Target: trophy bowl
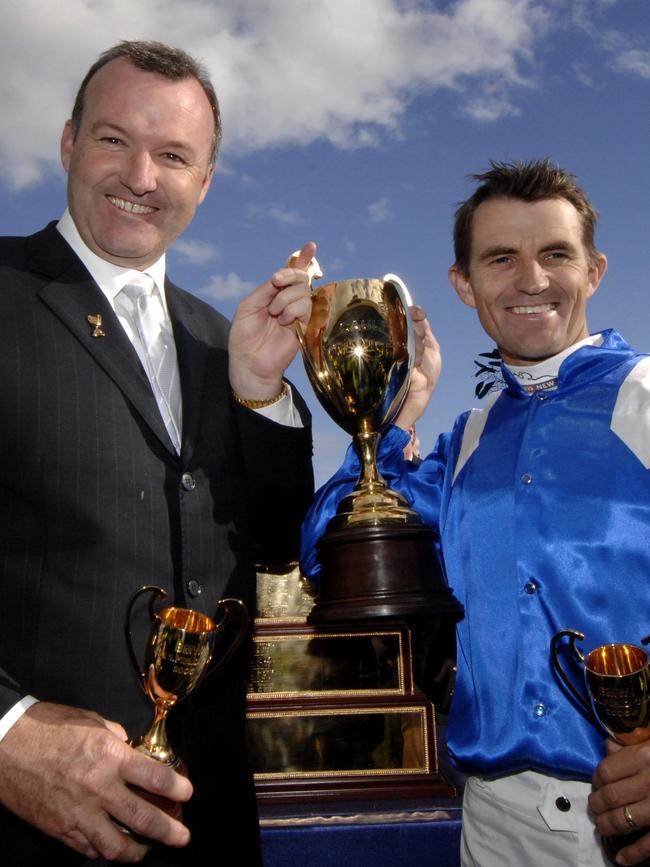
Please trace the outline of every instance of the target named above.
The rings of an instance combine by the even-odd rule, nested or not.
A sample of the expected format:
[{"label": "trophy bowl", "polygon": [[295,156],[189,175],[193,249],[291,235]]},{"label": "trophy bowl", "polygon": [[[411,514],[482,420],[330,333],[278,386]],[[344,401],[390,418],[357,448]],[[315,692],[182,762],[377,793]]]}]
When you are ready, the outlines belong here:
[{"label": "trophy bowl", "polygon": [[313,292],[311,317],[305,329],[297,331],[307,376],[321,405],[332,419],[354,438],[362,469],[354,491],[343,499],[319,543],[322,570],[318,599],[308,619],[313,623],[392,616],[443,614],[459,616],[463,609],[444,582],[435,549],[436,533],[426,526],[398,492],[391,490],[377,469],[376,454],[382,431],[396,419],[408,391],[414,359],[414,334],[409,308],[412,302],[407,288],[399,277],[390,273],[382,278],[348,279],[325,284]]}]

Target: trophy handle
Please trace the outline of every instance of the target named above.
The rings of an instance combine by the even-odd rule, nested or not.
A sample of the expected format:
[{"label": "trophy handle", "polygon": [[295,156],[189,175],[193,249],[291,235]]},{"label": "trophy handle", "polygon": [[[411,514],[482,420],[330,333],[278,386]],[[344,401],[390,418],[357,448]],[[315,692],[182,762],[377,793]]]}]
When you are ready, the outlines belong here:
[{"label": "trophy handle", "polygon": [[317,370],[310,355],[303,330],[303,328],[299,321],[294,321],[294,329],[301,353],[304,365],[307,367],[310,374],[317,382]]},{"label": "trophy handle", "polygon": [[167,594],[162,588],[155,586],[147,585],[142,587],[132,595],[128,605],[125,617],[125,631],[127,646],[132,664],[137,676],[143,690],[147,695],[146,684],[146,673],[142,671],[134,647],[131,629],[131,620],[133,608],[136,602],[143,593],[151,593],[152,595],[149,601],[149,610],[151,621],[155,621],[156,615],[153,606],[157,598],[166,598]]},{"label": "trophy handle", "polygon": [[[240,645],[247,631],[249,623],[248,611],[245,605],[240,599],[232,598],[219,599],[214,618],[215,626],[215,634],[224,629],[238,611],[240,621],[237,634],[225,652],[215,661],[214,655],[205,676],[201,679],[201,685],[205,684],[226,662],[230,660]],[[223,611],[222,618],[218,619],[221,611]]]},{"label": "trophy handle", "polygon": [[641,644],[645,646],[646,645],[650,644],[650,635],[647,636],[641,640]]},{"label": "trophy handle", "polygon": [[576,641],[584,641],[584,634],[575,630],[562,630],[554,635],[551,641],[551,659],[553,667],[563,684],[578,702],[587,712],[591,717],[592,711],[590,705],[584,697],[576,689],[569,679],[562,667],[558,658],[558,646],[563,637],[569,637],[570,648],[577,662],[584,665],[584,657],[580,650],[576,647]]},{"label": "trophy handle", "polygon": [[306,355],[306,344],[304,334],[300,322],[296,321],[294,324],[294,328],[297,339],[301,350],[303,354],[303,356]]},{"label": "trophy handle", "polygon": [[[294,322],[294,329],[299,345],[304,362],[310,368],[315,377],[317,372],[309,353],[303,329],[299,321]],[[322,279],[324,275],[322,270],[316,258],[314,256],[306,268],[308,275],[310,288],[312,291],[312,298],[314,293],[313,286],[313,281]],[[300,252],[299,250],[293,253],[287,258],[285,267],[290,268],[294,267]]]}]

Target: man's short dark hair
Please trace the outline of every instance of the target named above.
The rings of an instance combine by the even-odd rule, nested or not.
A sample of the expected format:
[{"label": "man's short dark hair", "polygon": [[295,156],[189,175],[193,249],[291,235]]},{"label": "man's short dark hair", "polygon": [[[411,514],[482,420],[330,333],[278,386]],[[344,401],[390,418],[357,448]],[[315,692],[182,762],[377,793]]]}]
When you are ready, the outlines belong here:
[{"label": "man's short dark hair", "polygon": [[193,77],[199,82],[211,106],[214,122],[214,133],[209,165],[214,165],[221,138],[221,120],[218,100],[208,72],[205,67],[182,49],[175,48],[156,41],[129,41],[125,40],[104,51],[86,73],[76,96],[72,113],[72,123],[75,135],[79,128],[83,111],[86,90],[89,82],[99,69],[115,59],[124,58],[141,70],[157,73],[173,81],[179,81]]},{"label": "man's short dark hair", "polygon": [[577,185],[574,175],[565,171],[546,158],[538,161],[511,163],[492,161],[490,171],[469,176],[480,184],[471,197],[461,204],[455,212],[454,235],[455,265],[467,276],[469,267],[472,221],[477,207],[488,199],[498,197],[513,198],[529,202],[557,198],[564,198],[576,208],[582,223],[583,242],[590,261],[594,261],[597,254],[594,237],[598,214],[588,200],[585,192]]}]

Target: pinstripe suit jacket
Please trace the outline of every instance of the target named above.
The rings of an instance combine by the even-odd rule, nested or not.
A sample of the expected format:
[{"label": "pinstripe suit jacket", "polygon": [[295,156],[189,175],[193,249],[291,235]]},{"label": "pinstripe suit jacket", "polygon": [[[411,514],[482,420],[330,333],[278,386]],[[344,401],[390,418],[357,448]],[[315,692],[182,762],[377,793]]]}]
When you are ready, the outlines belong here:
[{"label": "pinstripe suit jacket", "polygon": [[[168,282],[166,292],[176,341],[183,395],[183,441],[180,459],[170,443],[145,374],[109,303],[52,223],[33,237],[0,239],[0,582],[0,713],[23,695],[92,709],[125,725],[130,735],[144,732],[152,718],[152,705],[141,693],[129,660],[122,626],[130,594],[145,583],[161,586],[175,602],[213,615],[219,597],[238,596],[254,611],[254,562],[285,562],[296,557],[300,521],[312,493],[311,444],[306,407],[297,399],[306,427],[299,430],[278,425],[231,401],[227,372],[227,321],[208,306]],[[251,807],[251,788],[240,783],[246,766],[243,727],[245,659],[243,655],[219,678],[175,710],[177,734],[195,786],[193,835],[201,844],[201,821],[210,823],[210,838],[214,844],[219,816],[236,834],[237,790]],[[105,337],[93,337],[87,314],[102,314]],[[136,644],[143,647],[148,628],[144,615],[133,624]],[[213,802],[227,792],[226,806]]]}]

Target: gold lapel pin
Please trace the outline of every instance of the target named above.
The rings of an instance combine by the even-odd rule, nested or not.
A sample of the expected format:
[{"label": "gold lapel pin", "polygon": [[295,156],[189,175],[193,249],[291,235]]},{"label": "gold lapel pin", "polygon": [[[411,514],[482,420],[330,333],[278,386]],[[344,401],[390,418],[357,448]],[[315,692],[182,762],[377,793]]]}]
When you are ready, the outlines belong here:
[{"label": "gold lapel pin", "polygon": [[105,332],[102,327],[103,320],[101,314],[87,314],[87,321],[93,328],[91,335],[94,339],[95,338],[105,337]]}]

